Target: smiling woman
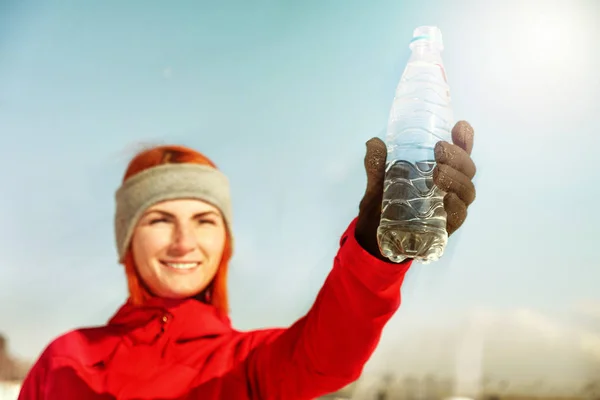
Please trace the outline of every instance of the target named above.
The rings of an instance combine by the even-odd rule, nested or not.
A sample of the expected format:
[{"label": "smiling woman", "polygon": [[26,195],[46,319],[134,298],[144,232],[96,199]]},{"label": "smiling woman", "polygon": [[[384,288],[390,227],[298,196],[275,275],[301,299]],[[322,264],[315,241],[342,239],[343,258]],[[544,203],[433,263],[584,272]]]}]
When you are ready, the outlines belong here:
[{"label": "smiling woman", "polygon": [[153,295],[168,298],[184,298],[194,296],[203,291],[207,300],[209,296],[207,287],[217,272],[221,260],[226,238],[225,225],[218,209],[210,204],[199,200],[182,199],[166,201],[153,206],[144,214],[134,232],[132,239],[132,248],[133,260],[141,279]]},{"label": "smiling woman", "polygon": [[[400,288],[411,261],[393,263],[383,257],[376,244],[376,231],[379,220],[385,170],[385,144],[376,138],[367,143],[365,162],[368,185],[357,215],[342,236],[332,269],[309,312],[289,327],[261,329],[245,332],[234,329],[229,319],[227,284],[228,263],[232,254],[232,211],[228,179],[204,155],[185,147],[161,146],[142,151],[129,164],[122,183],[116,192],[115,239],[119,262],[125,266],[130,296],[105,326],[76,329],[57,338],[45,349],[25,379],[19,396],[20,400],[240,399],[265,399],[308,400],[337,390],[356,380],[378,344],[383,328],[400,305]],[[453,131],[453,139],[462,146],[445,144],[446,152],[435,152],[440,165],[449,160],[445,168],[449,175],[438,174],[440,183],[448,182],[471,167],[472,128],[463,121]],[[446,189],[455,197],[443,205],[450,215],[459,215],[466,207],[451,186]]]},{"label": "smiling woman", "polygon": [[[146,210],[133,234],[131,247],[127,251],[123,260],[127,277],[130,297],[133,304],[139,305],[154,295],[167,295],[167,297],[187,297],[193,295],[203,297],[205,301],[209,301],[226,316],[229,307],[226,280],[227,282],[228,263],[232,253],[230,229],[225,229],[225,224],[220,211],[213,205],[202,200],[182,199],[175,199],[157,204]],[[159,146],[142,152],[130,161],[124,177],[124,182],[133,177],[156,166],[168,164],[193,164],[215,168],[215,164],[205,156],[191,149],[180,146]],[[193,276],[175,279],[176,275],[172,269],[160,268],[156,261],[180,262],[190,260],[195,257],[204,258],[204,264],[191,271]],[[210,242],[200,247],[195,253],[210,252],[209,254],[186,254],[185,246],[190,246],[189,241]],[[186,286],[171,286],[183,281]],[[150,260],[154,258],[154,265]],[[193,289],[196,293],[189,293]]]}]

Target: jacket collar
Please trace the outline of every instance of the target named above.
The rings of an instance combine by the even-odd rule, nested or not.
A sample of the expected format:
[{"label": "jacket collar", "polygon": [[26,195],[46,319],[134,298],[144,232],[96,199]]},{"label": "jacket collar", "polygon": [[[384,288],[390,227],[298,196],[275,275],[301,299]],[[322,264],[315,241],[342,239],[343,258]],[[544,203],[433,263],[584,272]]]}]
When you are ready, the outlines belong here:
[{"label": "jacket collar", "polygon": [[215,307],[192,298],[180,300],[165,299],[156,297],[139,306],[133,305],[129,299],[109,321],[108,325],[113,327],[129,335],[134,342],[151,344],[158,336],[164,335],[177,341],[191,340],[209,336],[217,336],[233,331],[229,318],[220,314]]},{"label": "jacket collar", "polygon": [[117,393],[123,391],[126,384],[123,377],[135,377],[135,379],[145,379],[155,373],[157,368],[162,368],[176,375],[189,373],[189,367],[167,362],[158,366],[151,367],[158,357],[166,360],[177,359],[183,353],[189,353],[188,341],[209,339],[234,332],[229,319],[219,314],[218,310],[214,307],[194,299],[178,300],[170,300],[155,298],[140,306],[135,306],[128,300],[109,321],[107,326],[79,330],[78,333],[83,340],[73,340],[65,343],[65,353],[69,356],[60,356],[55,358],[56,367],[72,367],[95,393]]}]

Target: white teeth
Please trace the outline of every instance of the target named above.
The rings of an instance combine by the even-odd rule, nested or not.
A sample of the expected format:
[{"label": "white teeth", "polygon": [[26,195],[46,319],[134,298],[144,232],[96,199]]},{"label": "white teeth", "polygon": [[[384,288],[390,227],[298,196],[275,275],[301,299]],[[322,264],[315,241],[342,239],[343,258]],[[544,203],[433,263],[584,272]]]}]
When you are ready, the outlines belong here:
[{"label": "white teeth", "polygon": [[199,263],[164,263],[170,267],[178,269],[191,269],[199,265],[197,264]]}]

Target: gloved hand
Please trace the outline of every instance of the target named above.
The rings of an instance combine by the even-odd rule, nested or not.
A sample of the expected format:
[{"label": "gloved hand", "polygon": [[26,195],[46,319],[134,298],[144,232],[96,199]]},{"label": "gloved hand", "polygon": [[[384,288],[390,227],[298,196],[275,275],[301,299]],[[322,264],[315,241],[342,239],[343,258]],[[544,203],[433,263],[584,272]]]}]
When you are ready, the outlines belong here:
[{"label": "gloved hand", "polygon": [[[447,214],[447,224],[446,229],[449,236],[457,230],[466,220],[468,206],[474,201],[476,193],[472,179],[476,172],[476,167],[470,156],[472,150],[474,138],[474,130],[468,122],[460,121],[452,128],[452,138],[453,144],[443,141],[437,143],[435,149],[435,157],[437,164],[433,173],[433,179],[435,184],[446,193],[444,200],[444,207]],[[377,230],[380,222],[387,153],[386,145],[380,138],[372,138],[366,144],[367,149],[364,161],[367,178],[367,185],[365,193],[359,207],[359,213],[355,233],[356,240],[370,254],[382,260],[389,261],[380,252],[377,240]]]}]

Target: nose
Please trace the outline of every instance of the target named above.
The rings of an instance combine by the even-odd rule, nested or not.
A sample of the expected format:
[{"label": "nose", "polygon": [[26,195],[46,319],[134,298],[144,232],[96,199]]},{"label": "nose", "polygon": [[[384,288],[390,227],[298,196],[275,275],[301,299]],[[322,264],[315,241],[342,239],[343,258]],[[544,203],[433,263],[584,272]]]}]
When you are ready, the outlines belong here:
[{"label": "nose", "polygon": [[184,255],[191,252],[195,249],[197,244],[196,239],[194,232],[192,228],[184,224],[179,224],[176,228],[174,233],[174,237],[171,244],[170,249],[174,256],[179,256]]}]

